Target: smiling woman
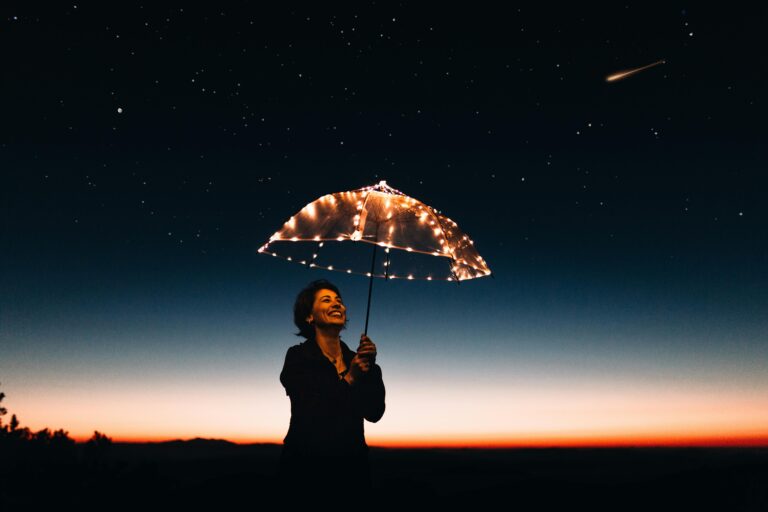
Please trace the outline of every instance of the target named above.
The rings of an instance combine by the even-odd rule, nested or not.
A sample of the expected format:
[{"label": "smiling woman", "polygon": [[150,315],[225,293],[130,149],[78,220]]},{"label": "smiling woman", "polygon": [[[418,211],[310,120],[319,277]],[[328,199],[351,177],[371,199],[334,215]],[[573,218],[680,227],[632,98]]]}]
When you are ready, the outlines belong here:
[{"label": "smiling woman", "polygon": [[[380,367],[375,363],[377,348],[367,335],[362,335],[357,352],[353,352],[340,338],[340,333],[346,326],[346,308],[337,287],[326,280],[318,280],[311,283],[298,294],[294,307],[294,321],[305,341],[288,349],[280,379],[291,402],[291,416],[289,430],[285,438],[280,463],[280,473],[287,499],[303,499],[312,494],[296,493],[297,486],[304,490],[341,492],[345,495],[366,493],[371,487],[368,450],[364,435],[363,419],[376,423],[383,415],[385,391]],[[344,484],[351,485],[349,489],[339,488]]]}]

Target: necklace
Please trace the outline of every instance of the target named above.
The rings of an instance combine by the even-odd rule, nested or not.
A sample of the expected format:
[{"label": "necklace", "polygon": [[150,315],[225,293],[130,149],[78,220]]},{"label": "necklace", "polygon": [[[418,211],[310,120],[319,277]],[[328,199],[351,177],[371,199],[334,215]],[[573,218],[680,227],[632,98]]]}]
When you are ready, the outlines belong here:
[{"label": "necklace", "polygon": [[[334,358],[329,355],[326,352],[322,351],[328,360],[335,366],[339,379],[343,379],[348,371],[344,362],[342,354],[339,354],[339,358]],[[343,370],[340,368],[344,368]]]},{"label": "necklace", "polygon": [[[333,364],[336,369],[339,379],[343,379],[346,374],[348,370],[344,361],[343,354],[340,346],[339,351],[338,357],[334,357],[325,351],[322,346],[318,342],[318,348],[320,348],[322,354]],[[345,368],[342,370],[339,368]]]}]

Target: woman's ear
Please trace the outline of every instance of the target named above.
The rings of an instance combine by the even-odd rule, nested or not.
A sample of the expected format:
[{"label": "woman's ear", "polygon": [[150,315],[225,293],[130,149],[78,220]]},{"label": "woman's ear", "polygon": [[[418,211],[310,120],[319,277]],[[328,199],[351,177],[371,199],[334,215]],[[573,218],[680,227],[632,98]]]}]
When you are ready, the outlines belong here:
[{"label": "woman's ear", "polygon": [[306,319],[307,323],[311,325],[313,322],[313,316],[310,314]]}]

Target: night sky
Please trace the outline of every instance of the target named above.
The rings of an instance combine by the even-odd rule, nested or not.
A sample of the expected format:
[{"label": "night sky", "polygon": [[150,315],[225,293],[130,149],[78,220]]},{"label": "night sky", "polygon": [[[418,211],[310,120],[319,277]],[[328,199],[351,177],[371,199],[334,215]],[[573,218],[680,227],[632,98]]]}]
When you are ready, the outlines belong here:
[{"label": "night sky", "polygon": [[[122,440],[216,437],[242,442],[283,440],[291,409],[278,378],[287,348],[301,341],[291,320],[294,297],[311,279],[328,278],[340,286],[351,319],[341,338],[354,349],[364,328],[368,281],[365,277],[305,268],[256,252],[301,207],[325,194],[369,186],[381,180],[445,213],[472,239],[494,275],[460,283],[375,280],[369,334],[377,345],[387,391],[387,412],[378,424],[365,423],[369,445],[768,443],[768,238],[766,234],[766,64],[762,50],[766,8],[635,2],[596,7],[522,6],[504,11],[478,6],[423,6],[415,2],[355,4],[351,7],[268,7],[262,2],[194,7],[77,5],[0,7],[0,174],[0,389],[8,395],[4,403],[30,429],[63,428],[80,439],[97,430]],[[662,60],[666,62],[612,83],[606,76]]]}]

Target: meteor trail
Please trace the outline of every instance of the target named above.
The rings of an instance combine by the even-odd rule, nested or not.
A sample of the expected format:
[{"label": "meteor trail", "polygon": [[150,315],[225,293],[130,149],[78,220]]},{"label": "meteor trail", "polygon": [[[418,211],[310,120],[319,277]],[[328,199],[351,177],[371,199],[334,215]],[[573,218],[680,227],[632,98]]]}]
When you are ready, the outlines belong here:
[{"label": "meteor trail", "polygon": [[610,75],[606,77],[606,82],[611,82],[620,80],[639,72],[664,63],[667,62],[664,60],[660,60],[650,64],[640,67],[615,73]]}]

